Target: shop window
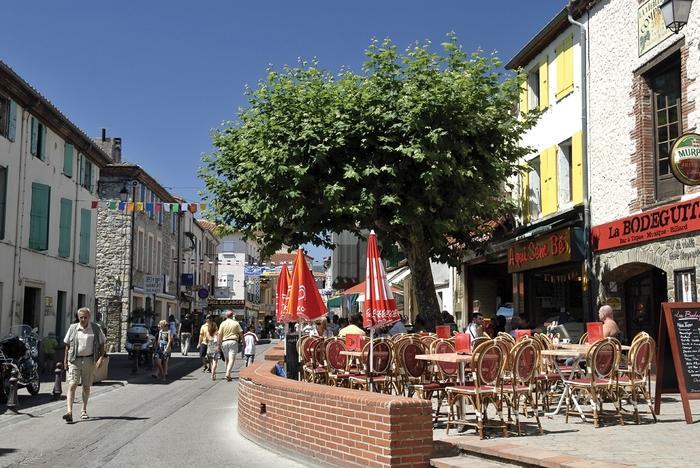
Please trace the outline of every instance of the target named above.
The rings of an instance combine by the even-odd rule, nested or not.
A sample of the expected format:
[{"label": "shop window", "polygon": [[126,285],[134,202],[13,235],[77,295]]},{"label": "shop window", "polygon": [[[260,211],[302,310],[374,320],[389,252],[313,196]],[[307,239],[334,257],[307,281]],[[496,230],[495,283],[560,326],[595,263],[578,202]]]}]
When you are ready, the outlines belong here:
[{"label": "shop window", "polygon": [[570,138],[557,146],[557,170],[558,174],[557,181],[558,185],[557,190],[559,204],[563,206],[571,202],[573,189],[572,182],[572,143]]},{"label": "shop window", "polygon": [[681,96],[680,62],[678,56],[669,62],[661,65],[649,75],[649,84],[652,92],[653,102],[654,153],[656,184],[656,199],[661,200],[683,194],[683,186],[673,175],[670,165],[670,155],[672,146],[682,131],[682,123],[680,118],[681,110],[680,106]]},{"label": "shop window", "polygon": [[675,292],[675,297],[677,302],[696,302],[697,295],[696,294],[696,289],[695,270],[693,269],[676,271],[674,276]]},{"label": "shop window", "polygon": [[528,213],[530,219],[537,219],[540,217],[541,209],[541,173],[540,156],[532,159],[529,163],[530,171],[528,175]]}]

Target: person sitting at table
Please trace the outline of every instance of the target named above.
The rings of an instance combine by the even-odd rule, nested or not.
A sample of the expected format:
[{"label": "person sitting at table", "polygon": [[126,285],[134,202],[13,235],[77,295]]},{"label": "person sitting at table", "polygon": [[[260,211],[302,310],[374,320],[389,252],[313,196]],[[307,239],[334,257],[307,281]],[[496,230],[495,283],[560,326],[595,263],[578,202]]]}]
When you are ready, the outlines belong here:
[{"label": "person sitting at table", "polygon": [[365,331],[358,325],[361,325],[361,319],[358,313],[350,317],[350,324],[340,330],[338,334],[339,337],[344,337],[349,334],[366,336]]},{"label": "person sitting at table", "polygon": [[607,305],[603,305],[599,310],[598,314],[601,322],[603,322],[603,337],[610,337],[620,339],[621,337],[621,331],[619,327],[615,321],[613,317],[613,310],[611,306]]},{"label": "person sitting at table", "polygon": [[472,322],[468,325],[467,330],[467,334],[468,332],[472,340],[473,340],[479,337],[485,336],[483,328],[483,316],[479,313],[474,313],[472,316]]},{"label": "person sitting at table", "polygon": [[401,320],[398,321],[393,324],[388,330],[388,335],[392,336],[403,333],[407,333],[407,331],[406,327],[404,323],[406,318],[402,316]]}]

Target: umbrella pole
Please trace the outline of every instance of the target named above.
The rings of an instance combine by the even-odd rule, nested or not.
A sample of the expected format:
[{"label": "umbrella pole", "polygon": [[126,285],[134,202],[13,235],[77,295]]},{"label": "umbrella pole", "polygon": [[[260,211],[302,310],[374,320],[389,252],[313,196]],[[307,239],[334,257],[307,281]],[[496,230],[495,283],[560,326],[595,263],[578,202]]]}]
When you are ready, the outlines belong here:
[{"label": "umbrella pole", "polygon": [[369,391],[373,391],[373,362],[374,346],[373,342],[374,334],[374,328],[370,328],[370,353],[369,359],[370,363],[369,368]]}]

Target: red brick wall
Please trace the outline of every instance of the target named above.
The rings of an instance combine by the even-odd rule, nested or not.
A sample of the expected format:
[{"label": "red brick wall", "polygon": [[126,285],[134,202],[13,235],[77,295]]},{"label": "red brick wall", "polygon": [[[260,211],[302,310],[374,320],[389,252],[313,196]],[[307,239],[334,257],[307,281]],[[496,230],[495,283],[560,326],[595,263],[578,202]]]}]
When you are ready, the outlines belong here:
[{"label": "red brick wall", "polygon": [[[329,466],[377,466],[423,467],[428,465],[433,442],[431,404],[427,401],[307,383],[277,377],[272,372],[276,360],[281,359],[280,349],[272,348],[265,359],[241,371],[239,384],[238,415],[239,429],[243,435],[261,445],[287,455],[291,458]],[[261,404],[265,405],[265,414],[261,414]]]}]

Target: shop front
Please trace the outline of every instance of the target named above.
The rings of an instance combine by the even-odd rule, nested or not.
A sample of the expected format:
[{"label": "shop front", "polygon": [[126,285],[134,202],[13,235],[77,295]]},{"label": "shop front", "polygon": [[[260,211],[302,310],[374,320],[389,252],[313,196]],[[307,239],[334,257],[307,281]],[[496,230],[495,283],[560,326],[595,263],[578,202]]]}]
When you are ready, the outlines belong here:
[{"label": "shop front", "polygon": [[551,232],[513,244],[508,249],[508,272],[513,274],[513,290],[515,313],[522,319],[526,321],[529,328],[541,327],[545,321],[556,320],[561,321],[560,317],[567,316],[568,321],[584,322],[584,293],[585,289],[583,233],[581,228],[570,227]]},{"label": "shop front", "polygon": [[696,272],[700,262],[700,196],[663,206],[597,226],[592,229],[592,248],[594,252],[594,268],[598,303],[611,305],[615,311],[615,318],[622,330],[625,338],[629,339],[641,331],[645,331],[657,337],[661,303],[666,301],[693,302],[697,300]]}]

